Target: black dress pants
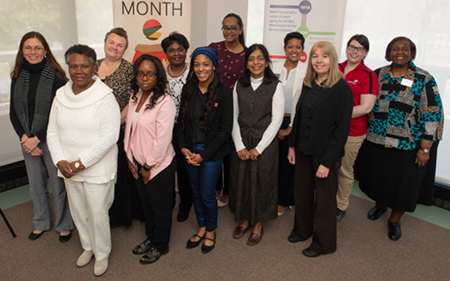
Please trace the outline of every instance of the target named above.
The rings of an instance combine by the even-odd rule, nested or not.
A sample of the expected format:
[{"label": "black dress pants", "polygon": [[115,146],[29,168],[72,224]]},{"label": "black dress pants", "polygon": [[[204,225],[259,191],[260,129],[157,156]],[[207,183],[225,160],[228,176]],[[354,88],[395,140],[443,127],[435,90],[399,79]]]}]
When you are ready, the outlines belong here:
[{"label": "black dress pants", "polygon": [[153,178],[145,185],[140,171],[142,166],[138,165],[138,171],[139,177],[136,181],[136,185],[141,199],[141,203],[145,214],[145,229],[147,237],[151,242],[153,247],[158,250],[162,250],[169,244],[172,221],[172,215],[174,174],[176,169],[176,158],[174,157],[170,165]]},{"label": "black dress pants", "polygon": [[295,207],[295,217],[294,228],[291,234],[301,240],[306,240],[313,235],[313,239],[310,248],[317,253],[322,254],[331,253],[336,250],[337,228],[336,213],[337,209],[336,196],[338,185],[338,170],[340,166],[340,160],[336,161],[330,169],[327,178],[317,178],[316,175],[317,170],[321,163],[319,157],[312,155],[306,155],[296,149],[296,158],[294,187]]}]

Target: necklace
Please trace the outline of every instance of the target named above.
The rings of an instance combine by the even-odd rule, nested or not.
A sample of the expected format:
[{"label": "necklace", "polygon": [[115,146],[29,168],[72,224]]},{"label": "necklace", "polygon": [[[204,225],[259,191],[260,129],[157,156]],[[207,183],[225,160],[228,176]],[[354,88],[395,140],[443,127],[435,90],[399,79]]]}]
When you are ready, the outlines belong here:
[{"label": "necklace", "polygon": [[169,74],[170,72],[170,76],[174,77],[178,77],[179,76],[183,73],[184,73],[187,67],[187,65],[186,63],[183,69],[183,70],[176,74],[173,73],[171,69],[171,65],[169,63],[168,70]]}]

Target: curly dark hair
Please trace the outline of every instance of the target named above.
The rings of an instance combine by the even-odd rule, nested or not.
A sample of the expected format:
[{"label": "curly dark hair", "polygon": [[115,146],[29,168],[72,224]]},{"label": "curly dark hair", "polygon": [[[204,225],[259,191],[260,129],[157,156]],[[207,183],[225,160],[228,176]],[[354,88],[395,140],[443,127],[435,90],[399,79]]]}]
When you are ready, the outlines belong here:
[{"label": "curly dark hair", "polygon": [[[192,57],[188,77],[186,83],[182,89],[181,98],[180,110],[177,122],[181,125],[181,129],[185,129],[185,117],[188,106],[192,96],[198,91],[198,78],[194,71],[194,61],[195,57]],[[200,119],[200,129],[206,131],[208,126],[207,121],[208,115],[213,109],[215,104],[218,100],[218,93],[222,85],[220,78],[220,68],[218,64],[215,68],[213,75],[213,79],[209,85],[208,90],[206,94],[207,100],[203,108],[203,113]],[[217,52],[214,50],[215,54]]]},{"label": "curly dark hair", "polygon": [[[261,44],[253,44],[253,45],[249,47],[246,51],[245,58],[245,64],[247,67],[248,63],[248,60],[250,56],[254,51],[259,50],[262,52],[265,59],[270,65],[271,61],[269,57],[269,54],[265,46]],[[267,66],[264,71],[264,75],[263,82],[265,84],[270,84],[275,81],[279,81],[278,80],[277,76],[273,73],[270,66]],[[248,87],[251,86],[251,74],[250,70],[246,67],[243,74],[240,79],[239,77],[238,83],[241,83],[244,87]]]},{"label": "curly dark hair", "polygon": [[170,33],[168,37],[164,38],[161,43],[161,47],[163,48],[165,54],[166,52],[167,54],[167,50],[170,45],[175,42],[183,46],[186,51],[188,50],[190,46],[188,41],[186,37],[182,34],[179,33],[175,31],[175,32]]},{"label": "curly dark hair", "polygon": [[167,78],[166,73],[164,69],[160,60],[156,57],[148,54],[144,54],[139,57],[133,64],[133,77],[130,82],[132,90],[133,90],[132,99],[135,103],[138,100],[136,95],[140,89],[138,85],[136,76],[138,75],[140,64],[145,60],[152,62],[157,70],[156,75],[156,83],[152,90],[153,94],[150,99],[150,104],[147,105],[146,109],[150,109],[154,107],[160,97],[165,95],[165,90],[167,82]]},{"label": "curly dark hair", "polygon": [[286,48],[289,41],[290,40],[296,38],[294,39],[299,39],[301,42],[302,48],[304,48],[305,39],[303,35],[300,33],[296,31],[286,34],[284,40],[284,45]]},{"label": "curly dark hair", "polygon": [[65,56],[66,65],[67,64],[69,64],[70,57],[72,54],[76,54],[85,55],[89,58],[91,63],[94,65],[95,65],[96,61],[96,54],[95,50],[90,47],[86,45],[78,44],[71,46],[66,52],[64,56]]}]

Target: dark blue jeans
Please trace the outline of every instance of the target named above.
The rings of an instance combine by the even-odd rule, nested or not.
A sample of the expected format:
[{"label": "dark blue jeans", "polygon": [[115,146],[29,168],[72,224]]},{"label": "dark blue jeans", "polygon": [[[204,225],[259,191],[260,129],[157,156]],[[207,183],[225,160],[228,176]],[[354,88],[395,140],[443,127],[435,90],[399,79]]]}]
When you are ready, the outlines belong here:
[{"label": "dark blue jeans", "polygon": [[[200,166],[194,166],[186,163],[186,169],[189,181],[192,188],[193,202],[198,224],[200,228],[206,226],[206,231],[210,232],[215,230],[217,227],[217,220],[218,210],[217,201],[215,195],[215,188],[218,177],[221,171],[222,163],[223,159],[215,161],[205,161],[200,164]],[[204,150],[205,144],[195,144],[191,152],[194,153],[199,153]]]}]

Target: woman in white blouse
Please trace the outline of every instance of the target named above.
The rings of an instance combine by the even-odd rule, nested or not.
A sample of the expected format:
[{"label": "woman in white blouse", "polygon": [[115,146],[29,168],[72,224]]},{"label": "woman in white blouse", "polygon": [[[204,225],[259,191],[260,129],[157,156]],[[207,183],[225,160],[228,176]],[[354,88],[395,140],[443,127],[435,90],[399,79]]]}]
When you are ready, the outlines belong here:
[{"label": "woman in white blouse", "polygon": [[301,33],[295,31],[287,34],[284,39],[284,49],[287,60],[280,60],[272,65],[273,72],[278,76],[283,87],[285,98],[284,120],[278,133],[279,143],[279,167],[278,190],[278,216],[283,215],[286,207],[294,205],[294,199],[293,188],[295,167],[289,163],[287,158],[288,152],[288,142],[295,115],[296,105],[301,93],[303,84],[303,80],[306,73],[306,67],[304,63],[300,61],[304,48],[305,39]]},{"label": "woman in white blouse", "polygon": [[277,134],[283,119],[285,100],[282,85],[269,67],[270,59],[266,48],[259,44],[253,44],[246,54],[246,69],[242,77],[237,81],[233,91],[233,100],[234,118],[232,134],[235,149],[230,156],[231,169],[230,188],[230,209],[235,215],[235,219],[242,222],[235,229],[232,236],[236,239],[240,239],[253,224],[253,230],[247,242],[250,247],[259,243],[263,234],[262,222],[272,219],[277,218],[278,178],[278,143]]},{"label": "woman in white blouse", "polygon": [[[166,91],[172,98],[176,107],[175,125],[180,109],[181,99],[181,95],[183,87],[186,83],[190,66],[186,61],[187,51],[189,49],[190,45],[186,37],[182,34],[173,31],[169,36],[162,40],[161,45],[167,57],[169,63],[166,67],[167,81],[167,87]],[[192,189],[189,183],[185,165],[184,166],[185,158],[181,151],[176,134],[176,128],[174,127],[172,143],[176,151],[177,163],[177,186],[180,198],[179,209],[177,217],[177,222],[183,222],[187,220],[189,216],[190,209],[192,205]]]}]

